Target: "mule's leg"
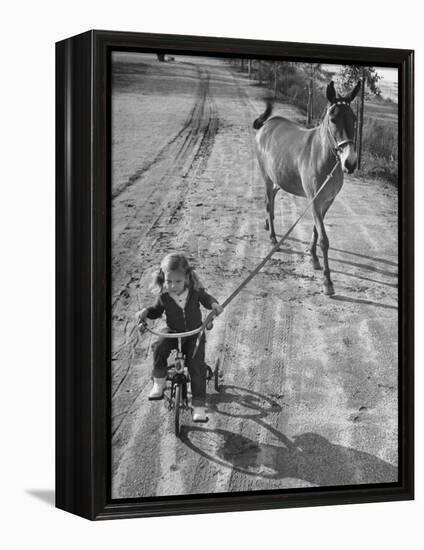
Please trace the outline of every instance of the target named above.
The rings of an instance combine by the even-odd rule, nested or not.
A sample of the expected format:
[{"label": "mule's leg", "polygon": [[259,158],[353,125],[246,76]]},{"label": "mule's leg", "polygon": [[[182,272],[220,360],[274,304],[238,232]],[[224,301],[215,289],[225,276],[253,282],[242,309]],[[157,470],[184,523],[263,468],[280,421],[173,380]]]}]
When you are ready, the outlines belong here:
[{"label": "mule's leg", "polygon": [[[266,206],[266,210],[268,215],[269,215],[269,207],[268,190],[266,193],[266,201],[265,199]],[[275,197],[279,190],[279,188],[275,187],[273,187],[273,194],[274,206],[275,204]],[[268,216],[267,217],[265,220],[265,230],[268,231],[269,229],[269,225]],[[273,217],[274,219],[274,214]]]},{"label": "mule's leg", "polygon": [[307,249],[311,257],[310,259],[314,269],[317,270],[321,269],[321,266],[318,257],[316,253],[316,249],[318,237],[318,232],[315,225],[314,224],[313,232],[312,234],[310,243],[308,248]]},{"label": "mule's leg", "polygon": [[[313,213],[315,224],[318,234],[318,240],[323,256],[324,270],[323,272],[324,278],[323,282],[324,286],[324,294],[328,295],[332,295],[335,293],[333,284],[331,280],[329,264],[328,259],[329,241],[326,232],[323,220],[324,216],[321,209],[315,205],[313,207]],[[326,211],[328,207],[326,207],[324,213]]]},{"label": "mule's leg", "polygon": [[272,181],[267,177],[266,184],[266,208],[268,215],[265,224],[265,229],[269,230],[270,227],[270,238],[273,244],[276,244],[277,242],[274,225],[274,216],[275,200],[275,196],[278,192],[278,188],[274,188]]}]

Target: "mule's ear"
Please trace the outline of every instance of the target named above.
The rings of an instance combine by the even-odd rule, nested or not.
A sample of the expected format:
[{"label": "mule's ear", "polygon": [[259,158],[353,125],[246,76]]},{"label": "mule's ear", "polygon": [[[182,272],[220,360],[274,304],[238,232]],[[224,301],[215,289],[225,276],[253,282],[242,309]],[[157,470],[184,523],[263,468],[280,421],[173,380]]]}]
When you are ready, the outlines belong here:
[{"label": "mule's ear", "polygon": [[359,80],[355,87],[347,98],[347,100],[349,103],[353,101],[355,98],[361,86],[361,82]]},{"label": "mule's ear", "polygon": [[332,80],[329,85],[327,87],[326,94],[327,98],[330,103],[334,103],[336,99],[336,92],[334,87],[334,83]]}]

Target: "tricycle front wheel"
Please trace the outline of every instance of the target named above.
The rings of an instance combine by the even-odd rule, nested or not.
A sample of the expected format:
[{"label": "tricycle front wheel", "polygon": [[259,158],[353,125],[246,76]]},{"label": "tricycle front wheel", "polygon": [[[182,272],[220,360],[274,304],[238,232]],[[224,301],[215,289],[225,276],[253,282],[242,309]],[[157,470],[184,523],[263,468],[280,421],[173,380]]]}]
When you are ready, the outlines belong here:
[{"label": "tricycle front wheel", "polygon": [[182,388],[181,384],[177,384],[175,388],[174,402],[175,412],[174,426],[175,430],[175,434],[178,438],[179,437],[180,433],[180,415],[182,400]]}]

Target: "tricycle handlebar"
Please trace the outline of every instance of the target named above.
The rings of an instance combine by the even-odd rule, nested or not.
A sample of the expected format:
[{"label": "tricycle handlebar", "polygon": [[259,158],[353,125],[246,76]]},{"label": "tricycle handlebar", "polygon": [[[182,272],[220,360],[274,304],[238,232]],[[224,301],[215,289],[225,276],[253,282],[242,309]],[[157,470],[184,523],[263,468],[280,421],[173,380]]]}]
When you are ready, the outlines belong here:
[{"label": "tricycle handlebar", "polygon": [[191,331],[184,332],[180,333],[161,333],[149,327],[146,322],[142,321],[138,324],[138,328],[142,327],[146,329],[151,333],[159,337],[166,338],[180,338],[192,336],[200,333],[204,329],[203,325]]},{"label": "tricycle handlebar", "polygon": [[167,338],[181,338],[190,336],[198,334],[194,351],[192,357],[196,355],[199,345],[202,336],[204,332],[208,327],[215,315],[215,314],[212,310],[204,321],[201,326],[193,330],[188,332],[178,333],[160,333],[150,328],[144,320],[140,321],[137,328],[143,327],[153,334],[160,337]]}]

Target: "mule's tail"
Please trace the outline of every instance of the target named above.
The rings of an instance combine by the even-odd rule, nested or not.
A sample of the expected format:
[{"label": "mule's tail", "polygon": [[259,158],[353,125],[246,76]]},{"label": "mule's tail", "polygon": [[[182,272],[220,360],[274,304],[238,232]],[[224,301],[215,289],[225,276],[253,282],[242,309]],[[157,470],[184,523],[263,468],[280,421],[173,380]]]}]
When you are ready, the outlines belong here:
[{"label": "mule's tail", "polygon": [[266,108],[264,112],[253,122],[253,128],[257,130],[260,129],[271,114],[273,109],[273,103],[270,99],[266,99]]}]

